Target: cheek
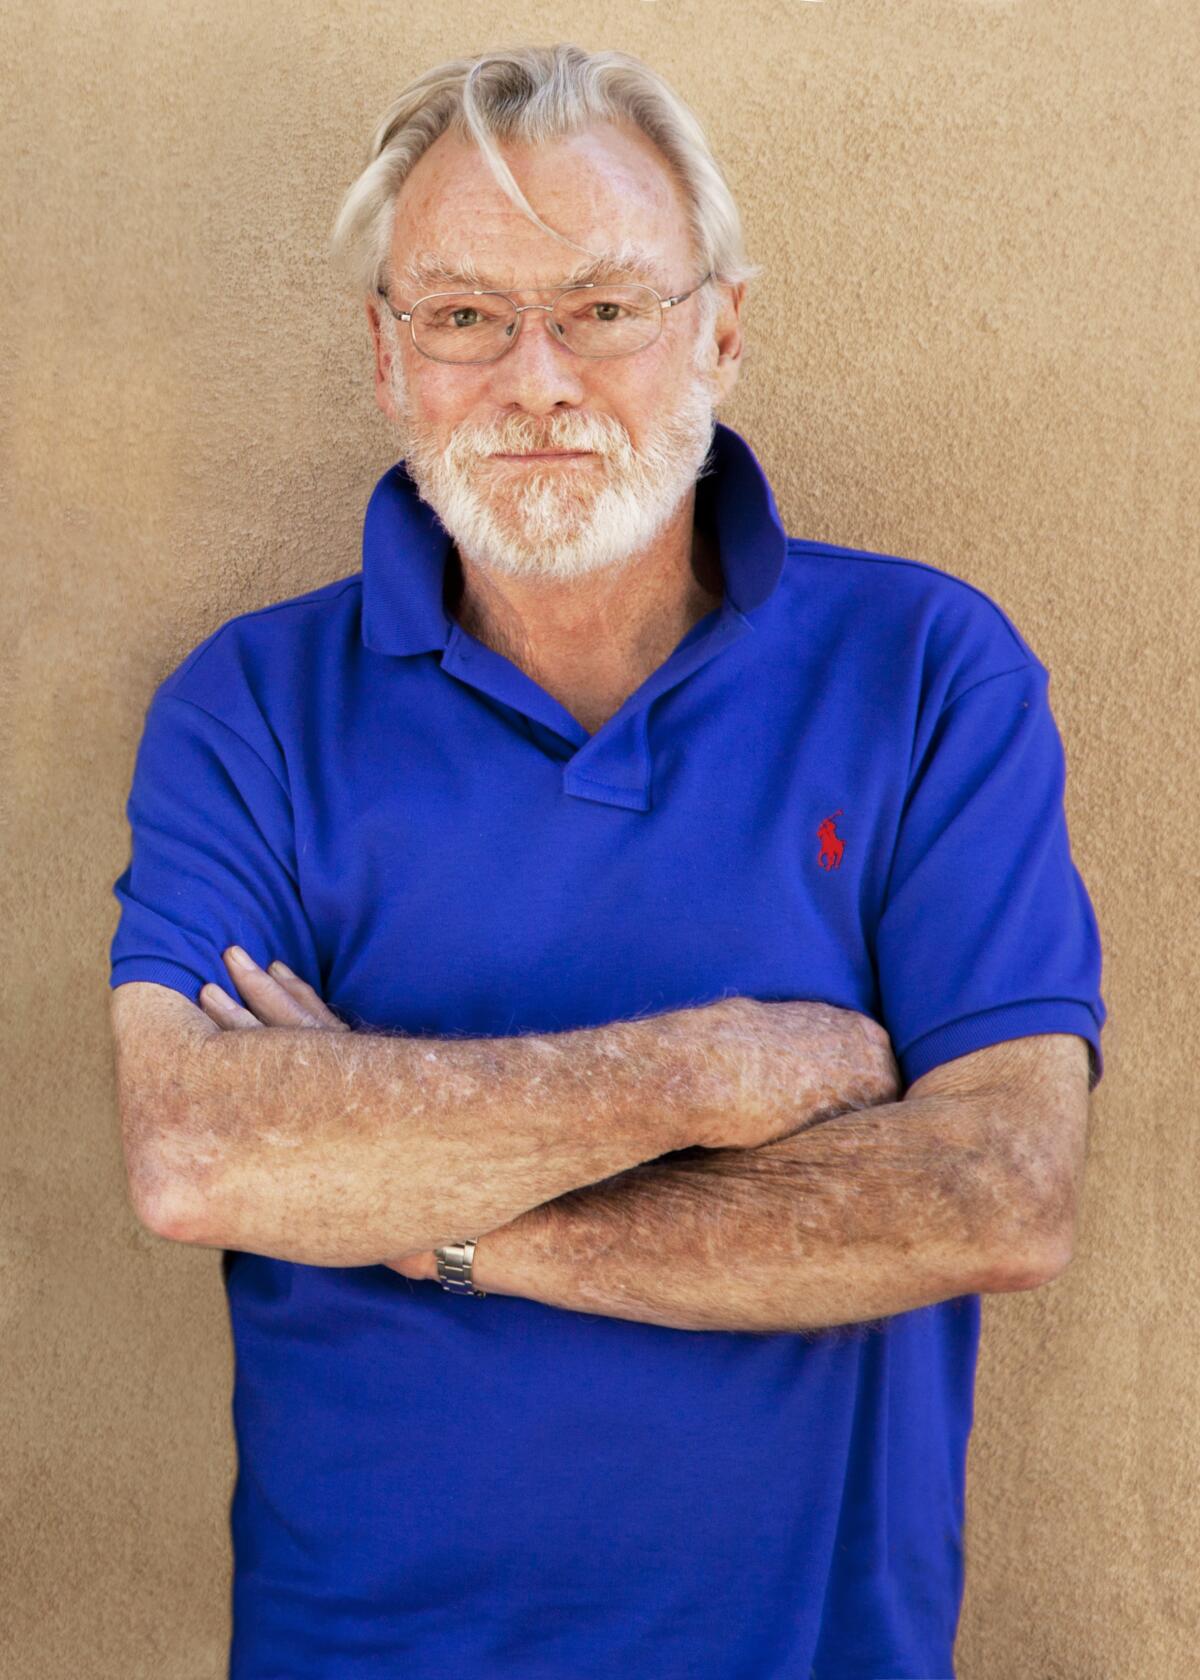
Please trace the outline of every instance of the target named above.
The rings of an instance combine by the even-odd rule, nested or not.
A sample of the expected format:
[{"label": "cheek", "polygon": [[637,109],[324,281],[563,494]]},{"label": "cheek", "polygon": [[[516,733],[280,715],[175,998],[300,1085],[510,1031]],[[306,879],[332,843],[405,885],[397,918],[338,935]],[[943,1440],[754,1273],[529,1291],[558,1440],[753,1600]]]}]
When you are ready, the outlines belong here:
[{"label": "cheek", "polygon": [[687,352],[681,355],[671,347],[656,346],[623,362],[615,358],[609,369],[597,370],[589,382],[580,406],[613,418],[632,439],[635,447],[640,446],[646,422],[672,408],[693,376]]},{"label": "cheek", "polygon": [[620,393],[614,396],[612,411],[630,434],[636,447],[640,447],[648,427],[676,413],[698,376],[690,361],[690,351],[664,357],[626,382]]},{"label": "cheek", "polygon": [[693,340],[681,331],[668,343],[665,332],[661,339],[638,359],[646,364],[636,370],[636,377],[644,392],[647,405],[660,408],[669,406],[680,397],[697,376]]},{"label": "cheek", "polygon": [[394,373],[392,381],[393,394],[402,402],[409,418],[423,427],[433,427],[440,433],[447,433],[470,414],[471,398],[446,370],[407,346],[393,363]]}]

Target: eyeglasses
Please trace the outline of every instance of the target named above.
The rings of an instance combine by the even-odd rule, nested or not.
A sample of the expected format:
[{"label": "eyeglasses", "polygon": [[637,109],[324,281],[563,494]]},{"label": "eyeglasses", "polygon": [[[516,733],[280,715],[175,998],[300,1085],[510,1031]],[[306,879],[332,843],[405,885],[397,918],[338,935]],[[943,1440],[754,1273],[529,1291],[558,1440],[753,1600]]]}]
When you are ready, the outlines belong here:
[{"label": "eyeglasses", "polygon": [[651,287],[638,283],[596,282],[559,289],[554,304],[518,306],[509,295],[499,291],[440,292],[423,296],[407,311],[395,310],[383,285],[376,288],[396,320],[409,322],[414,348],[432,360],[455,363],[482,363],[496,360],[510,349],[519,336],[524,312],[544,310],[547,328],[555,340],[582,357],[602,358],[626,355],[648,347],[661,334],[664,311],[686,300],[712,278],[711,271],[689,291],[664,298]]}]

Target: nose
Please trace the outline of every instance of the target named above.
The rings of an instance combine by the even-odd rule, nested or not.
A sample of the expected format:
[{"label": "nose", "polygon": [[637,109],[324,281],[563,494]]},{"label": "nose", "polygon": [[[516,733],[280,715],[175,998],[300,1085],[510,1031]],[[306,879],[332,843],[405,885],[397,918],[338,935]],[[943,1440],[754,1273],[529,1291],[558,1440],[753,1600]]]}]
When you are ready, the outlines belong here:
[{"label": "nose", "polygon": [[584,375],[588,360],[570,351],[560,340],[548,306],[530,305],[519,314],[515,340],[501,357],[492,364],[492,396],[497,403],[515,405],[530,412],[546,412],[564,404],[572,406],[580,402],[585,394]]}]

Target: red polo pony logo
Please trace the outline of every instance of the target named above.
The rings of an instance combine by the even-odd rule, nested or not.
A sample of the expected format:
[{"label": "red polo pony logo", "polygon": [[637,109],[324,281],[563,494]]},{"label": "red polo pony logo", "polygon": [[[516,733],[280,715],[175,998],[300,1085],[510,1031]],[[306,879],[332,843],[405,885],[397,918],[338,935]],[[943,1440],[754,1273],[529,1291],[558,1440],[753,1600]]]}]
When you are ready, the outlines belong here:
[{"label": "red polo pony logo", "polygon": [[840,808],[824,820],[817,828],[817,835],[822,844],[818,859],[819,865],[827,871],[840,866],[844,849],[844,841],[836,835],[834,818],[842,815],[844,811]]}]

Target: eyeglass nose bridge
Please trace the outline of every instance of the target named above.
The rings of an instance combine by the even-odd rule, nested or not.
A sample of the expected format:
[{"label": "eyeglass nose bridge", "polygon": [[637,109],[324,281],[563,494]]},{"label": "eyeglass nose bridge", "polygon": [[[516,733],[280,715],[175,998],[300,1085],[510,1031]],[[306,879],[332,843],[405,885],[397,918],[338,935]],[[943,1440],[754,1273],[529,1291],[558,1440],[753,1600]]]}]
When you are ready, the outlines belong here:
[{"label": "eyeglass nose bridge", "polygon": [[556,335],[556,342],[565,343],[565,330],[562,325],[554,316],[555,304],[535,304],[520,306],[513,303],[515,314],[515,328],[512,332],[505,347],[506,351],[516,343],[522,327],[521,316],[526,312],[533,310],[544,310],[551,318],[545,325]]}]

